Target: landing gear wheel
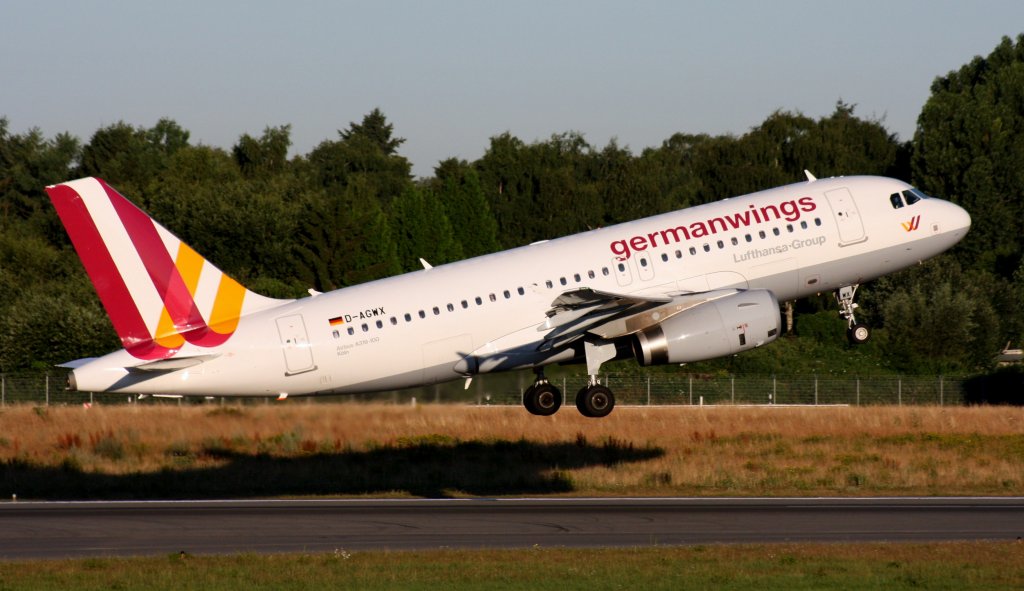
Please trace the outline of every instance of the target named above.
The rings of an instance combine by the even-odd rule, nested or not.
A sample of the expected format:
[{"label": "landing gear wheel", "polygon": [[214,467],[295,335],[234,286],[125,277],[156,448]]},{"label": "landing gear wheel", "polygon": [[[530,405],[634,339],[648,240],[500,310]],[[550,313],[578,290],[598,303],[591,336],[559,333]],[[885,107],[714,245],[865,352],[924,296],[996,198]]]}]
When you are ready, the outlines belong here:
[{"label": "landing gear wheel", "polygon": [[532,414],[540,416],[549,416],[555,413],[561,406],[563,399],[562,394],[558,388],[546,382],[532,385],[524,392],[523,399],[523,403],[526,409]]},{"label": "landing gear wheel", "polygon": [[866,324],[853,323],[846,333],[851,344],[857,345],[862,344],[869,340],[870,336],[870,329]]},{"label": "landing gear wheel", "polygon": [[609,388],[599,385],[590,385],[583,388],[579,391],[576,397],[576,405],[579,411],[583,416],[593,418],[599,418],[607,416],[613,410],[615,403],[614,395]]}]

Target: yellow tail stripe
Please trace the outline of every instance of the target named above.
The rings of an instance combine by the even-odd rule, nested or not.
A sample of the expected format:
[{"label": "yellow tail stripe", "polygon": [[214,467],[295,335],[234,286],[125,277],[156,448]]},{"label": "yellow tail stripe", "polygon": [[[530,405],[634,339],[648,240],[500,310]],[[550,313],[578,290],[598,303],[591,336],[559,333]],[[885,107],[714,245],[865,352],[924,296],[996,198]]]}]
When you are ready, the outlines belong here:
[{"label": "yellow tail stripe", "polygon": [[226,275],[222,275],[211,316],[208,324],[211,329],[220,334],[231,334],[236,328],[239,320],[246,289],[240,284]]},{"label": "yellow tail stripe", "polygon": [[[175,265],[185,284],[190,295],[194,297],[205,260],[186,244],[181,243],[178,250]],[[166,306],[162,310],[155,337],[157,344],[169,348],[180,348],[186,340],[181,336],[179,327],[175,327]]]}]

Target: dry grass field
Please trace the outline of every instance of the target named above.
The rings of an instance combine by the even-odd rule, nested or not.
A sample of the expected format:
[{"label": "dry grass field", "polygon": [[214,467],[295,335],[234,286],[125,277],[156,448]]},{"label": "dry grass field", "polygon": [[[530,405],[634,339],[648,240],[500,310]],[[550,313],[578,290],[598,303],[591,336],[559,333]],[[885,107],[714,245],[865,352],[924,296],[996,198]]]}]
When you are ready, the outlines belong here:
[{"label": "dry grass field", "polygon": [[619,408],[605,420],[586,419],[568,409],[549,418],[533,417],[520,408],[429,405],[310,404],[290,401],[268,405],[228,406],[182,406],[8,407],[0,411],[0,496],[30,499],[334,496],[589,495],[1018,495],[1024,484],[1024,409],[1005,407],[681,407]]}]

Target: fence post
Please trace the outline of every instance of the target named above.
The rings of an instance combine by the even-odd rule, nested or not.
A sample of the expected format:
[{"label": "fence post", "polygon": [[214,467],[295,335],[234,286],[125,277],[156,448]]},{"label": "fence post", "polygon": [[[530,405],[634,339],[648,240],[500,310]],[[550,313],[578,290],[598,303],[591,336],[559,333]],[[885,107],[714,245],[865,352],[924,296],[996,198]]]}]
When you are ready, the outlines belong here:
[{"label": "fence post", "polygon": [[940,406],[944,406],[944,395],[943,380],[943,376],[939,375],[939,386],[940,402]]},{"label": "fence post", "polygon": [[0,374],[0,407],[5,406],[5,376],[2,374]]},{"label": "fence post", "polygon": [[647,377],[647,406],[650,406],[651,402],[651,379],[649,375]]},{"label": "fence post", "polygon": [[859,375],[856,379],[856,405],[860,407],[860,384]]},{"label": "fence post", "polygon": [[734,406],[735,402],[735,376],[731,374],[730,378],[731,386],[731,402]]},{"label": "fence post", "polygon": [[50,397],[49,396],[49,377],[48,373],[46,374],[45,375],[45,394],[46,406],[49,406]]},{"label": "fence post", "polygon": [[773,384],[772,397],[771,404],[776,404],[777,402],[777,380],[775,375],[773,373]]},{"label": "fence post", "polygon": [[689,394],[689,403],[692,407],[693,403],[693,399],[692,378],[692,374],[688,374]]},{"label": "fence post", "polygon": [[815,373],[814,382],[814,405],[818,405],[819,401],[818,400],[818,379]]},{"label": "fence post", "polygon": [[898,379],[898,406],[902,406],[902,379],[900,376]]}]

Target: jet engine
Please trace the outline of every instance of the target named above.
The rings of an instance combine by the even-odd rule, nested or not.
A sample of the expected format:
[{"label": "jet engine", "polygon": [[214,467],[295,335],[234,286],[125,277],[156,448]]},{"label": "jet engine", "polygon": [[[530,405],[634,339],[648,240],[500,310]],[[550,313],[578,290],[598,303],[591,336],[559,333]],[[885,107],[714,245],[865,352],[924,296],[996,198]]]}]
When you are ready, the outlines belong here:
[{"label": "jet engine", "polygon": [[777,338],[781,330],[780,308],[772,291],[757,289],[737,292],[703,302],[670,317],[658,324],[634,334],[633,351],[639,363],[644,366],[671,363],[695,362],[733,354],[772,342]]}]

